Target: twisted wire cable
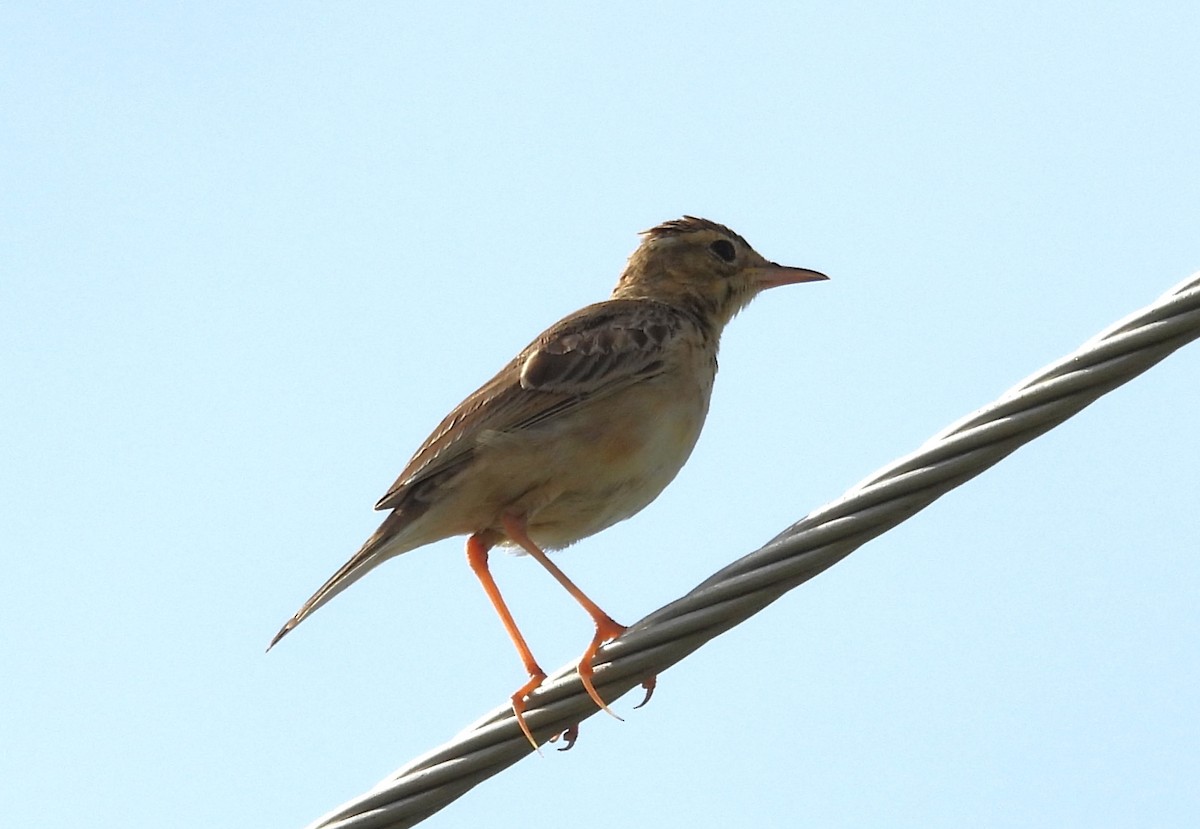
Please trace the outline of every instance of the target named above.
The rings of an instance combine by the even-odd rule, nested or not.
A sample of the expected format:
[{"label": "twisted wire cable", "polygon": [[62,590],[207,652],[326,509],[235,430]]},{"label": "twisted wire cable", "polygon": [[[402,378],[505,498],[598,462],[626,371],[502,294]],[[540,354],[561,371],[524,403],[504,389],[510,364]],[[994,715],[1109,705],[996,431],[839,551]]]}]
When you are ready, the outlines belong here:
[{"label": "twisted wire cable", "polygon": [[[643,618],[598,653],[594,681],[604,698],[610,702],[686,657],[706,642],[750,617],[796,586],[827,569],[870,540],[919,512],[945,493],[986,470],[1023,445],[1066,420],[1103,395],[1141,373],[1200,335],[1200,275],[1199,271],[1148,306],[1102,331],[1069,355],[1029,377],[996,400],[933,436],[917,450],[876,472],[835,500],[808,515],[759,549],[730,564],[679,599]],[[317,820],[308,829],[398,829],[415,825],[532,751],[506,702],[447,743],[405,765],[365,793]],[[585,693],[573,665],[558,669],[530,698],[525,718],[539,742],[555,737],[599,711]]]}]

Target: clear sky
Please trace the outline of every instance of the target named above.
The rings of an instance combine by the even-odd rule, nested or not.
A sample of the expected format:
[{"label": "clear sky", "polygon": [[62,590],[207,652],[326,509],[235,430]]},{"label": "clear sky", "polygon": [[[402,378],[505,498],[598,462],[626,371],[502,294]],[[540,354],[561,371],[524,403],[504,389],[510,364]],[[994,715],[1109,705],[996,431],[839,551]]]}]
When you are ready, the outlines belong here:
[{"label": "clear sky", "polygon": [[[495,707],[524,680],[516,656],[453,539],[391,561],[323,609],[268,655],[269,637],[377,525],[373,504],[439,418],[552,321],[607,294],[642,229],[689,212],[731,225],[767,257],[828,272],[831,282],[773,290],[730,325],[708,428],[679,480],[638,517],[557,555],[557,561],[617,619],[632,622],[1200,268],[1200,7],[1193,3],[520,4],[520,12],[468,4],[8,3],[0,11],[0,502],[5,593],[0,616],[0,824],[36,826],[300,828]],[[574,752],[527,759],[442,812],[428,826],[822,826],[1196,826],[1200,819],[1200,346],[1192,345],[665,673],[650,707],[587,722]],[[591,636],[587,619],[530,559],[498,557],[493,570],[546,667],[573,661]]]}]

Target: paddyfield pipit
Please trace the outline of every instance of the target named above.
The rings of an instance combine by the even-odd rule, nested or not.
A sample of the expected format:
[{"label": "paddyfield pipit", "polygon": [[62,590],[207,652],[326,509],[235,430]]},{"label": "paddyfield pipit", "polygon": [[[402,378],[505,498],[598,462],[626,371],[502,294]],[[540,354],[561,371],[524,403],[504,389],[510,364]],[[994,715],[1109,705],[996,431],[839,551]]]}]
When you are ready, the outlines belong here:
[{"label": "paddyfield pipit", "polygon": [[536,560],[581,604],[597,628],[577,667],[582,683],[597,706],[609,710],[593,685],[593,660],[600,646],[625,630],[581,591],[546,555],[633,516],[653,501],[681,469],[695,445],[707,413],[717,367],[718,340],[726,324],[760,292],[770,287],[827,279],[816,271],[779,265],[762,257],[739,235],[715,222],[687,216],[647,230],[608,300],[580,309],[547,329],[438,425],[375,508],[392,511],[359,551],[307,600],[271,641],[272,646],[326,602],[387,559],[447,537],[465,535],[467,559],[517,649],[530,679],[511,697],[516,719],[532,744],[537,745],[522,715],[528,695],[546,678],[518,628],[488,568],[488,550],[497,545],[518,547]]}]

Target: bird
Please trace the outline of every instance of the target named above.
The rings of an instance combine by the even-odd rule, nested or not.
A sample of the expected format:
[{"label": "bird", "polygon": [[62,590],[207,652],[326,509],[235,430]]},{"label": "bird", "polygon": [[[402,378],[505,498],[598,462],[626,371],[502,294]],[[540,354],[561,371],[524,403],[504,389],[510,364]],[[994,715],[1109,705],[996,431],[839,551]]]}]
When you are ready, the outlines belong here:
[{"label": "bird", "polygon": [[655,500],[685,464],[697,442],[709,408],[722,329],[756,296],[767,288],[829,279],[819,271],[776,264],[757,253],[741,235],[714,221],[686,215],[646,230],[607,300],[582,308],[549,327],[439,423],[374,508],[390,513],[356,553],[305,602],[272,639],[268,651],[311,614],[384,561],[448,537],[465,536],[468,562],[516,649],[529,679],[510,698],[521,731],[536,750],[538,746],[524,718],[529,696],[546,678],[516,623],[488,567],[488,552],[499,545],[526,553],[544,567],[585,610],[596,630],[577,667],[582,684],[597,707],[612,713],[595,687],[593,662],[600,647],[626,630],[577,587],[547,555],[633,516]]}]

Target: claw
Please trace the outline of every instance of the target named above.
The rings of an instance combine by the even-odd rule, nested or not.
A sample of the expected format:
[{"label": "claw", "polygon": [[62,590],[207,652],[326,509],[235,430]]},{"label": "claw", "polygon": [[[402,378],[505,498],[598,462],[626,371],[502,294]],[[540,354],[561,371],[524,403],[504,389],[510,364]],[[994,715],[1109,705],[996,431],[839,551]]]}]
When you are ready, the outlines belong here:
[{"label": "claw", "polygon": [[657,675],[645,679],[641,686],[646,692],[643,701],[633,708],[638,710],[649,703],[656,687],[657,679]]},{"label": "claw", "polygon": [[520,729],[536,752],[541,755],[540,748],[524,718],[528,696],[545,680],[545,674],[540,672],[532,675],[530,680],[512,695],[512,709]]},{"label": "claw", "polygon": [[556,741],[561,737],[564,741],[564,745],[557,750],[562,751],[568,751],[573,747],[578,737],[579,731],[579,724],[577,723],[569,727],[559,734],[551,738],[551,741]]},{"label": "claw", "polygon": [[624,632],[626,628],[605,615],[601,615],[595,619],[596,625],[596,632],[592,641],[579,662],[577,670],[583,685],[589,696],[601,710],[618,720],[623,722],[623,718],[613,712],[599,694],[594,685],[592,679],[594,673],[593,662],[600,647],[606,642],[616,638]]}]

